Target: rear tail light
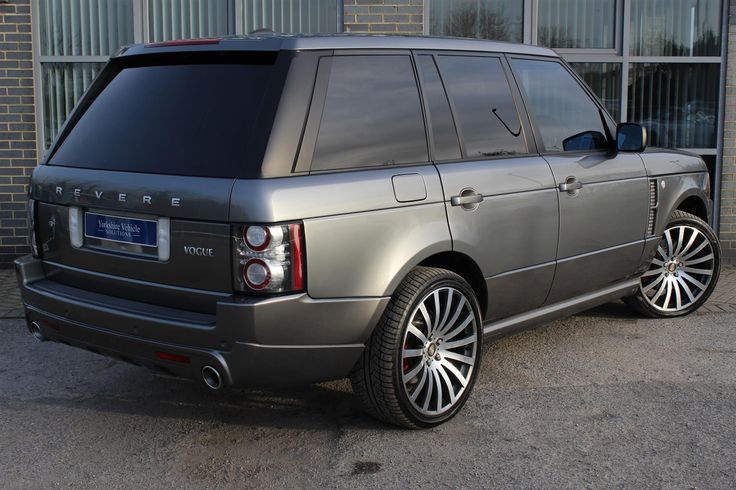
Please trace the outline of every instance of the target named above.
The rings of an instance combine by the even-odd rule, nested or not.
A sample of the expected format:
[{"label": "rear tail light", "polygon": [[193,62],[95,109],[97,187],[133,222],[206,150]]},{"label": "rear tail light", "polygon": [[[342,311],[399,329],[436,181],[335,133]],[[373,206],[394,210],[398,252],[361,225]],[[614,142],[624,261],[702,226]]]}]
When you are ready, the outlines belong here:
[{"label": "rear tail light", "polygon": [[235,290],[241,292],[256,292],[279,293],[300,291],[304,289],[304,257],[303,230],[301,224],[287,224],[285,225],[250,225],[234,227],[234,282]]}]

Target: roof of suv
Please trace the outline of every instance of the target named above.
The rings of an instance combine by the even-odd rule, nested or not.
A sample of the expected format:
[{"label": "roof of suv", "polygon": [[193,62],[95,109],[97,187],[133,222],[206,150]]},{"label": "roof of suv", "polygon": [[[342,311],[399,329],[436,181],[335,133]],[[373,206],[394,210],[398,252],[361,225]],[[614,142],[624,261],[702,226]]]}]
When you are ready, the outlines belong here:
[{"label": "roof of suv", "polygon": [[181,51],[280,51],[352,49],[402,49],[425,50],[448,50],[486,52],[496,52],[558,57],[557,53],[550,49],[542,47],[495,41],[460,38],[400,35],[330,34],[261,34],[257,35],[225,37],[209,41],[195,40],[133,45],[122,49],[116,56],[126,56]]}]

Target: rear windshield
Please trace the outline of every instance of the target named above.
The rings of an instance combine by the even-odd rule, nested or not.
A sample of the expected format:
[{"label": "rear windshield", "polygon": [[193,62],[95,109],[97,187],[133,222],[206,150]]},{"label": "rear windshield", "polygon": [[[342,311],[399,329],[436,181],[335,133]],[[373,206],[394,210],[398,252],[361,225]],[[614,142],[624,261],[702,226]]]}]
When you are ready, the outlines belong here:
[{"label": "rear windshield", "polygon": [[282,81],[274,80],[275,67],[268,63],[250,64],[228,63],[173,64],[152,66],[109,67],[103,75],[110,79],[78,119],[49,159],[49,165],[136,172],[215,177],[255,177],[259,176],[263,150],[268,134],[257,129],[265,124],[271,125],[274,109],[266,100],[279,100],[269,96]]}]

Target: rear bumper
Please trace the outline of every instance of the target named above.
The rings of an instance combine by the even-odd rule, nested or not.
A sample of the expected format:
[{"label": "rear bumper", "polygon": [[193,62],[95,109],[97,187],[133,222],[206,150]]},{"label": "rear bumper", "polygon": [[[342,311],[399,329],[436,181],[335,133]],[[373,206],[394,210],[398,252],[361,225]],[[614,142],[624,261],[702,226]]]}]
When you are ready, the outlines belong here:
[{"label": "rear bumper", "polygon": [[[310,383],[345,377],[356,363],[373,328],[385,308],[388,298],[364,298],[315,300],[304,294],[262,299],[231,297],[218,302],[215,315],[196,313],[126,300],[60,284],[45,277],[41,261],[29,256],[17,260],[15,264],[28,323],[37,322],[45,338],[83,348],[140,365],[164,370],[178,376],[200,379],[202,367],[209,365],[217,368],[228,386],[269,386]],[[177,355],[179,360],[161,359],[162,353]]]}]

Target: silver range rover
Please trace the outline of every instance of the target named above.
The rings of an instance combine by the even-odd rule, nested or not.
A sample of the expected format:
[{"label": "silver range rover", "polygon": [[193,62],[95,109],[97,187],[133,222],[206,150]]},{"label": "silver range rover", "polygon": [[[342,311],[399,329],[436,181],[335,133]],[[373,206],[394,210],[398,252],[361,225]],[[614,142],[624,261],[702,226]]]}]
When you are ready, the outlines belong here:
[{"label": "silver range rover", "polygon": [[702,306],[717,284],[720,264],[720,245],[710,226],[709,176],[701,158],[683,152],[646,148],[646,133],[639,125],[615,123],[589,89],[555,53],[543,48],[483,41],[409,37],[267,36],[181,41],[125,47],[112,58],[84,96],[32,178],[30,193],[34,253],[15,262],[30,331],[37,339],[60,342],[205,383],[210,389],[308,383],[348,377],[367,413],[404,427],[429,427],[447,421],[464,406],[477,376],[484,341],[623,297],[637,312],[654,317],[684,316]]}]

